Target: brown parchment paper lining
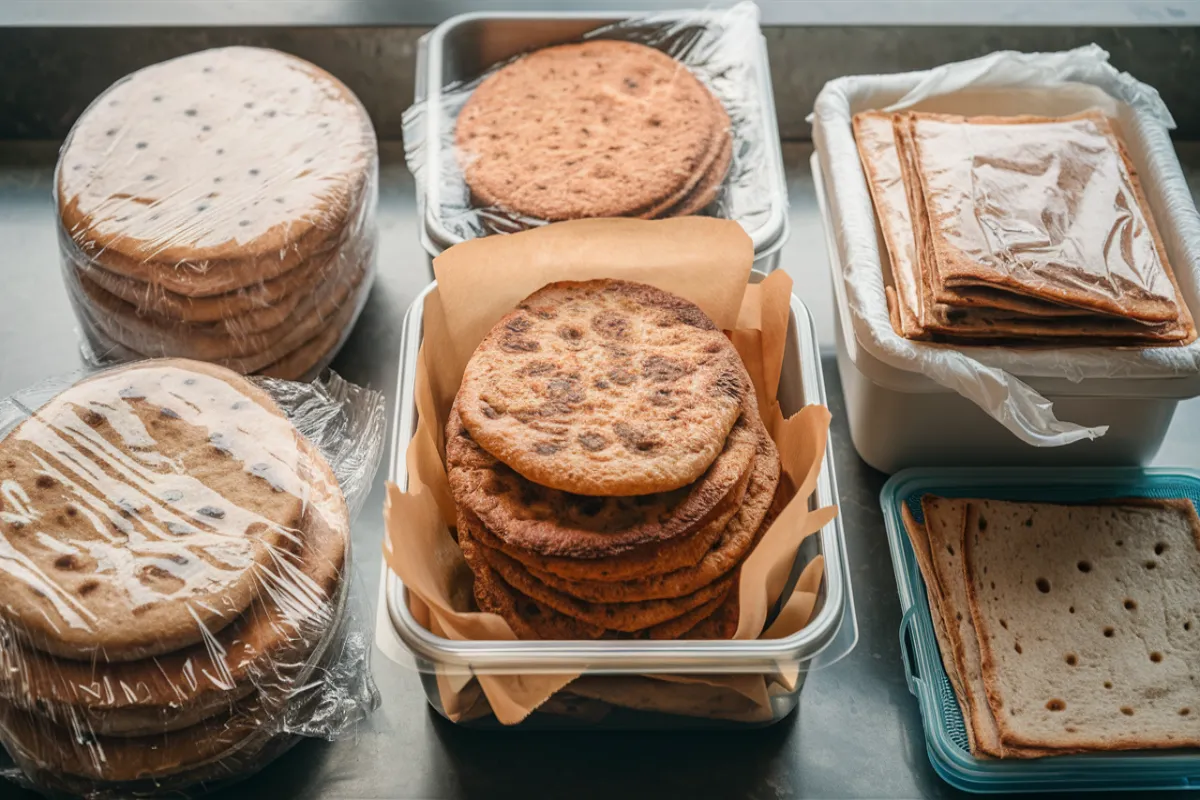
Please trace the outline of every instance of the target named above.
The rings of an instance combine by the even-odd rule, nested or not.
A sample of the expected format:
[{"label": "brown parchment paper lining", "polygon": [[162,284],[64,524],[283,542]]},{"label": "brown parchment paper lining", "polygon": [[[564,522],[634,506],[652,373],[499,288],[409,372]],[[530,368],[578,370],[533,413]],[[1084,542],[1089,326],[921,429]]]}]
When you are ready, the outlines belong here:
[{"label": "brown parchment paper lining", "polygon": [[[658,221],[588,220],[559,223],[512,235],[471,240],[447,250],[433,262],[438,285],[425,301],[423,338],[415,379],[418,425],[407,451],[408,490],[389,484],[385,510],[384,558],[411,592],[414,617],[436,635],[455,640],[515,640],[515,634],[499,616],[476,611],[472,595],[472,576],[450,531],[455,515],[444,466],[444,424],[468,359],[491,327],[528,294],[553,281],[617,278],[645,282],[693,301],[728,333],[751,375],[763,420],[779,448],[785,485],[793,496],[741,568],[740,617],[735,639],[781,638],[801,630],[810,620],[823,574],[823,558],[809,562],[775,622],[764,632],[768,612],[782,593],[800,543],[834,518],[837,508],[807,509],[825,449],[830,416],[823,406],[808,406],[785,420],[777,399],[790,310],[791,279],[780,271],[758,284],[747,284],[753,257],[753,243],[736,222],[693,217]],[[781,665],[773,675],[606,676],[437,674],[442,706],[451,720],[466,721],[491,711],[502,724],[518,724],[536,709],[597,719],[603,709],[594,701],[646,710],[747,721],[769,720],[771,691],[793,691],[799,679],[799,665]]]}]

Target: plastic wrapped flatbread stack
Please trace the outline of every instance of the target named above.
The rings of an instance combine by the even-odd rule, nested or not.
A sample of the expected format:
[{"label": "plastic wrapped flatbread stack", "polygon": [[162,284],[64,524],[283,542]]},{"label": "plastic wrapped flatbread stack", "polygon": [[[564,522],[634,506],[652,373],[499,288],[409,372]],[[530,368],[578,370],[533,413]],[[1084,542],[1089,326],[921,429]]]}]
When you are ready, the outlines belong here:
[{"label": "plastic wrapped flatbread stack", "polygon": [[7,579],[0,584],[0,740],[35,786],[83,794],[179,792],[196,782],[235,778],[254,770],[295,741],[295,732],[336,735],[338,724],[322,718],[347,690],[338,683],[364,666],[341,664],[349,585],[349,508],[332,467],[264,389],[224,367],[166,358],[124,366],[79,381],[48,401],[0,439],[0,538]]},{"label": "plastic wrapped flatbread stack", "polygon": [[65,280],[96,360],[181,356],[213,362],[237,371],[299,380],[329,363],[351,328],[371,286],[376,237],[377,147],[370,119],[354,95],[334,77],[307,62],[276,51],[237,47],[200,52],[142,69],[113,85],[84,112],[63,145],[57,170],[56,187]]}]

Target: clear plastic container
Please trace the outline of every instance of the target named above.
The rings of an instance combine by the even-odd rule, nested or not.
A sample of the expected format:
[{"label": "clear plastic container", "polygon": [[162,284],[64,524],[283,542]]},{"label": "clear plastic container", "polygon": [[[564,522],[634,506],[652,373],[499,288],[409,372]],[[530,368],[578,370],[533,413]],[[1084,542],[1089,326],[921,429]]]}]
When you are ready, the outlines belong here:
[{"label": "clear plastic container", "polygon": [[894,475],[881,490],[881,502],[903,615],[900,628],[901,647],[909,690],[919,699],[929,759],[937,774],[958,789],[979,793],[1064,791],[1200,789],[1200,751],[1116,752],[1034,759],[977,759],[969,752],[963,717],[941,660],[921,573],[901,520],[901,507],[907,503],[920,520],[920,496],[929,493],[951,497],[973,497],[1046,502],[1085,502],[1120,497],[1186,497],[1200,505],[1200,472],[1178,468],[1146,469],[1127,468],[1057,469],[908,469]]},{"label": "clear plastic container", "polygon": [[[440,150],[453,143],[452,117],[445,109],[454,104],[446,98],[496,65],[530,50],[575,41],[602,26],[621,25],[614,35],[668,49],[674,46],[685,61],[697,38],[720,23],[728,14],[753,12],[749,10],[678,10],[638,17],[602,12],[479,12],[453,16],[421,38],[418,45],[414,107],[406,114],[406,151],[411,149],[411,139],[419,142],[423,167],[416,171],[418,208],[421,220],[420,240],[431,258],[464,239],[460,223],[464,210],[444,201],[443,194],[465,195],[459,185],[444,189],[446,179],[461,182],[462,174],[430,166],[455,161]],[[738,218],[755,244],[755,270],[768,273],[778,267],[779,253],[789,235],[788,201],[765,38],[758,36],[755,48],[733,52],[722,48],[722,56],[748,59],[746,74],[755,77],[756,85],[742,88],[758,112],[733,126],[735,154],[750,147],[759,154],[759,163],[742,170],[754,180],[729,181],[728,191],[746,193],[747,197],[722,206],[754,210],[746,219]],[[765,195],[766,202],[748,199]]]},{"label": "clear plastic container", "polygon": [[[770,706],[760,719],[750,722],[614,708],[597,719],[595,704],[580,706],[577,714],[568,702],[554,704],[555,713],[534,712],[521,726],[656,728],[763,725],[779,721],[795,709],[808,671],[832,665],[849,653],[857,642],[857,627],[841,520],[838,516],[801,545],[784,596],[788,595],[802,568],[819,554],[825,558],[824,576],[810,623],[800,631],[786,638],[745,641],[693,640],[659,641],[457,641],[438,636],[423,627],[413,615],[408,592],[396,574],[384,567],[377,637],[392,637],[382,650],[407,650],[421,677],[429,703],[445,717],[438,680],[460,680],[470,676],[584,673],[588,676],[690,675],[701,679],[705,676],[760,675],[767,679]],[[809,313],[799,299],[793,296],[779,397],[783,413],[788,416],[807,404],[825,404],[825,395],[815,334]],[[390,480],[407,489],[406,449],[417,423],[414,396],[415,369],[422,336],[424,302],[434,283],[412,303],[404,321]],[[827,446],[818,483],[810,503],[813,509],[835,503],[838,496],[831,449]],[[493,717],[486,715],[466,723],[473,726],[500,727]],[[773,683],[774,676],[788,676]]]}]

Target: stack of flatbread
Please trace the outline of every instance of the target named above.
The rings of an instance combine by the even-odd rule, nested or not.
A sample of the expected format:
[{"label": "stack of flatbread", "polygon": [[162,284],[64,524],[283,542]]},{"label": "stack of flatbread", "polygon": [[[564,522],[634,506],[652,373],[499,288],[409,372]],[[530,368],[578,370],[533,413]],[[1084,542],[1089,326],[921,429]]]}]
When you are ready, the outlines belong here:
[{"label": "stack of flatbread", "polygon": [[1200,747],[1200,520],[1190,500],[1132,499],[1080,506],[943,498],[929,495],[922,498],[923,525],[904,507],[905,524],[922,573],[942,660],[960,705],[973,755],[1000,758],[1031,758],[1094,751]]},{"label": "stack of flatbread", "polygon": [[506,216],[551,221],[582,218],[626,216],[650,219],[694,215],[715,201],[733,160],[733,142],[730,117],[718,98],[682,63],[655,48],[627,41],[596,40],[541,49],[526,55],[493,73],[476,88],[455,121],[455,150],[472,196],[478,204],[501,210]]},{"label": "stack of flatbread", "polygon": [[479,608],[502,616],[519,637],[548,639],[649,638],[732,638],[739,620],[738,578],[740,567],[773,520],[781,471],[778,452],[758,413],[753,387],[738,353],[718,327],[694,304],[650,286],[616,280],[553,283],[529,296],[495,326],[470,359],[446,427],[448,478],[457,510],[457,539],[475,579],[474,592]]},{"label": "stack of flatbread", "polygon": [[87,378],[52,399],[0,442],[0,535],[7,578],[0,583],[0,740],[24,771],[40,783],[88,794],[133,781],[188,783],[238,773],[279,749],[277,720],[285,710],[299,720],[344,615],[349,524],[345,500],[329,466],[263,390],[229,370],[202,362],[147,361]]},{"label": "stack of flatbread", "polygon": [[111,87],[82,114],[63,147],[56,172],[64,277],[74,306],[97,352],[140,357],[182,357],[214,362],[239,372],[301,380],[327,364],[345,339],[370,290],[375,243],[376,141],[368,115],[350,90],[330,74],[298,58],[271,50],[234,47],[203,51],[142,69]]},{"label": "stack of flatbread", "polygon": [[1101,112],[1091,111],[1068,117],[963,117],[940,114],[863,112],[854,117],[853,128],[891,265],[891,284],[886,289],[893,328],[905,338],[971,345],[1042,346],[1154,346],[1187,344],[1196,339],[1196,328],[1180,291],[1134,167],[1111,122]]}]

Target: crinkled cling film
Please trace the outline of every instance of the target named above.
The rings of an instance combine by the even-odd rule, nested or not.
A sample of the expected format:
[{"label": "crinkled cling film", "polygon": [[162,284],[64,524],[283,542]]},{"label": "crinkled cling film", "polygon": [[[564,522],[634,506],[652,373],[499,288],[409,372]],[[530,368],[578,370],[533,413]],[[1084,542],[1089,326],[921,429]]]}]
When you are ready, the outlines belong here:
[{"label": "crinkled cling film", "polygon": [[85,354],[94,365],[152,357],[183,357],[213,362],[237,371],[290,379],[312,377],[333,359],[365,302],[374,275],[378,161],[375,135],[364,107],[339,80],[303,60],[271,50],[233,47],[204,51],[147,67],[117,82],[86,108],[62,146],[55,181],[64,280],[85,337]]},{"label": "crinkled cling film", "polygon": [[367,666],[367,647],[351,597],[350,522],[367,495],[379,458],[384,425],[382,396],[331,375],[313,384],[247,378],[215,365],[178,359],[145,360],[73,380],[57,379],[0,402],[0,739],[17,764],[7,775],[42,790],[101,797],[184,792],[194,784],[237,779],[257,769],[302,736],[335,737],[349,730],[378,704]]},{"label": "crinkled cling film", "polygon": [[751,234],[766,228],[779,209],[771,206],[783,189],[772,185],[773,124],[764,124],[771,98],[761,96],[764,82],[754,58],[762,44],[756,6],[746,1],[724,10],[687,11],[635,16],[588,32],[575,42],[561,42],[492,65],[481,74],[435,88],[404,113],[405,158],[416,179],[419,205],[442,247],[493,233],[509,233],[561,219],[620,216],[658,218],[704,213],[737,221]]}]

